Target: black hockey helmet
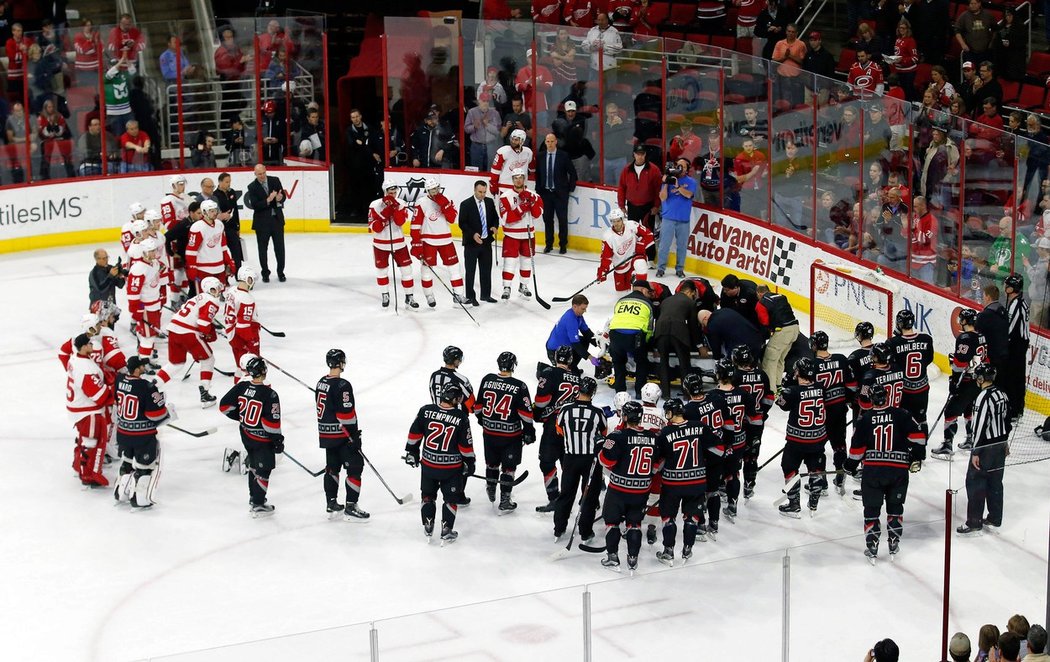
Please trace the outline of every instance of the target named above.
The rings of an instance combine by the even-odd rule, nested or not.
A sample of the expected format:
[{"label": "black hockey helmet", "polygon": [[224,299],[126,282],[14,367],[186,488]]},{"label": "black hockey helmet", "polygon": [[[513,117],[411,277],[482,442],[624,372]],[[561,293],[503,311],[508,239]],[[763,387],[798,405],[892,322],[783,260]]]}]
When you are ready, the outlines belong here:
[{"label": "black hockey helmet", "polygon": [[245,370],[250,377],[255,378],[265,376],[267,372],[267,366],[265,360],[257,356],[250,359],[245,366]]},{"label": "black hockey helmet", "polygon": [[887,406],[889,401],[888,390],[884,385],[875,384],[870,391],[869,395],[869,399],[873,407],[880,408]]},{"label": "black hockey helmet", "polygon": [[732,358],[734,363],[740,368],[749,367],[753,367],[755,364],[755,358],[753,353],[748,345],[737,345],[732,351]]},{"label": "black hockey helmet", "polygon": [[872,346],[871,351],[872,359],[875,364],[890,364],[891,353],[887,343],[877,343]]},{"label": "black hockey helmet", "polygon": [[968,308],[961,310],[958,316],[958,322],[960,325],[971,326],[975,325],[977,317],[977,312],[973,309]]},{"label": "black hockey helmet", "polygon": [[1015,292],[1021,292],[1023,288],[1023,278],[1020,274],[1014,273],[1006,277],[1004,281],[1004,287],[1010,289]]},{"label": "black hockey helmet", "polygon": [[517,365],[517,358],[515,354],[508,351],[500,353],[497,359],[497,365],[500,371],[513,372]]},{"label": "black hockey helmet", "polygon": [[673,417],[682,415],[684,407],[683,403],[680,398],[675,397],[665,400],[663,407],[664,412],[668,419]]},{"label": "black hockey helmet", "polygon": [[463,361],[463,351],[456,346],[450,345],[443,350],[442,357],[443,360],[446,365],[450,365],[458,361]]},{"label": "black hockey helmet", "polygon": [[915,314],[910,310],[905,309],[898,311],[895,317],[895,326],[898,331],[903,331],[913,329],[915,324]]},{"label": "black hockey helmet", "polygon": [[584,376],[580,378],[579,388],[579,394],[591,397],[596,393],[597,387],[597,382],[595,379],[588,376]]},{"label": "black hockey helmet", "polygon": [[643,407],[641,403],[632,400],[625,403],[621,410],[621,415],[627,424],[637,424],[641,422],[643,411]]},{"label": "black hockey helmet", "polygon": [[694,397],[703,393],[703,384],[701,376],[695,373],[690,373],[683,379],[683,387],[685,391],[689,396]]},{"label": "black hockey helmet", "polygon": [[737,374],[737,369],[734,363],[727,358],[723,358],[716,362],[715,369],[716,380],[719,382],[732,382],[735,378]]},{"label": "black hockey helmet", "polygon": [[568,365],[572,364],[574,357],[574,351],[570,345],[561,345],[555,350],[554,355],[555,363],[558,364]]},{"label": "black hockey helmet", "polygon": [[987,383],[990,383],[995,381],[997,374],[996,368],[991,363],[983,363],[974,368],[974,376],[976,380]]},{"label": "black hockey helmet", "polygon": [[345,366],[346,362],[346,355],[344,351],[340,349],[330,349],[326,354],[326,363],[329,368],[340,368]]},{"label": "black hockey helmet", "polygon": [[809,343],[810,348],[815,352],[818,351],[825,351],[828,349],[830,340],[828,334],[823,331],[819,330],[814,332],[810,338]]},{"label": "black hockey helmet", "polygon": [[868,340],[873,338],[875,332],[873,324],[871,322],[863,321],[856,325],[855,329],[854,338],[859,341]]},{"label": "black hockey helmet", "polygon": [[795,362],[794,367],[795,372],[799,378],[805,379],[809,381],[815,381],[817,373],[817,367],[814,360],[808,357],[802,357]]},{"label": "black hockey helmet", "polygon": [[440,398],[441,402],[452,403],[458,402],[463,396],[463,391],[459,384],[454,382],[449,382],[441,389]]}]

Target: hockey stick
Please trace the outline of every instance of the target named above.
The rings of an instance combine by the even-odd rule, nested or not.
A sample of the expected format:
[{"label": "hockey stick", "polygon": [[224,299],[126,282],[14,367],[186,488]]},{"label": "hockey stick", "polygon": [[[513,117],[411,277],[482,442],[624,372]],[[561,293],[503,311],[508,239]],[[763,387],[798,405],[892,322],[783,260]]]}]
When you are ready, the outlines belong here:
[{"label": "hockey stick", "polygon": [[927,436],[929,436],[931,430],[935,430],[944,415],[946,411],[947,405],[950,401],[953,396],[949,395],[948,399],[946,399],[945,403],[940,412],[932,424],[927,425]]},{"label": "hockey stick", "polygon": [[199,432],[195,432],[175,425],[167,422],[167,427],[196,438],[200,438],[217,432],[217,428],[209,428]]},{"label": "hockey stick", "polygon": [[[189,377],[192,371],[193,366],[199,362],[195,360],[189,363],[185,373],[181,379],[181,381],[186,381]],[[213,366],[213,371],[227,377],[233,377],[235,373],[222,370],[217,367]]]},{"label": "hockey stick", "polygon": [[489,479],[487,476],[479,474],[468,474],[468,477],[471,477],[483,480],[489,483],[497,483],[503,485],[508,484],[512,486],[516,486],[522,483],[529,475],[529,470],[526,469],[511,482],[504,480],[501,475],[500,479],[494,481]]},{"label": "hockey stick", "polygon": [[409,493],[399,498],[392,490],[375,467],[363,452],[364,451],[359,451],[360,455],[376,475],[382,484],[400,506],[411,501],[413,497],[412,493]]},{"label": "hockey stick", "polygon": [[534,292],[533,292],[536,302],[541,305],[544,309],[550,309],[551,305],[540,297],[538,290],[538,284],[535,265],[535,240],[531,224],[527,226],[530,245],[530,262],[532,270],[532,276],[534,288]]},{"label": "hockey stick", "polygon": [[782,448],[760,465],[756,470],[756,475],[763,468],[769,464],[775,459],[783,453],[786,447]]},{"label": "hockey stick", "polygon": [[798,473],[786,482],[785,486],[782,489],[782,495],[777,498],[773,503],[774,507],[778,507],[788,501],[790,497],[788,493],[798,487],[803,477],[837,475],[845,475],[846,471],[843,469],[829,471]]},{"label": "hockey stick", "polygon": [[261,328],[272,336],[282,338],[286,337],[286,333],[282,331],[273,331],[269,329],[265,326],[260,324]]},{"label": "hockey stick", "polygon": [[481,325],[474,317],[459,298],[429,264],[424,259],[420,262],[430,270],[436,280],[441,283],[444,288],[452,295],[454,300],[479,328]]},{"label": "hockey stick", "polygon": [[309,469],[300,462],[293,456],[289,452],[285,452],[282,454],[313,477],[317,477],[324,473],[324,469],[317,472],[314,472]]},{"label": "hockey stick", "polygon": [[280,372],[306,388],[313,393],[315,392],[315,389],[309,385],[285,370],[279,366],[269,359],[264,359],[267,364],[275,368]]},{"label": "hockey stick", "polygon": [[579,522],[582,512],[583,503],[586,499],[590,491],[594,471],[598,461],[598,457],[596,455],[586,475],[588,480],[584,487],[580,502],[580,507],[577,511],[572,528],[570,532],[569,539],[564,549],[557,550],[548,557],[552,561],[559,560],[565,558],[570,552],[578,528]]},{"label": "hockey stick", "polygon": [[[553,297],[552,302],[564,302],[569,301],[574,297],[600,281],[600,278],[595,278],[586,285],[572,294],[566,297]],[[611,273],[621,266],[635,259],[638,256],[632,255],[610,268],[609,272]]]}]

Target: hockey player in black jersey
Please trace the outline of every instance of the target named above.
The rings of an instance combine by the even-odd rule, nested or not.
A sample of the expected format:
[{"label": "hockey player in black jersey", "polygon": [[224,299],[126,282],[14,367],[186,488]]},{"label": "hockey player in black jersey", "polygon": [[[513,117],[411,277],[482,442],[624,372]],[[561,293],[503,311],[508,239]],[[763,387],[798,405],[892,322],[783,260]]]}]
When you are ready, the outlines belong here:
[{"label": "hockey player in black jersey", "polygon": [[591,400],[597,389],[597,382],[591,377],[582,377],[579,382],[577,399],[566,404],[557,415],[556,432],[562,451],[562,489],[555,504],[554,513],[554,538],[560,538],[567,530],[572,507],[579,490],[585,490],[578,522],[578,532],[583,544],[593,547],[594,539],[593,527],[602,481],[602,473],[596,458],[598,447],[608,432],[606,417],[601,409],[593,405]]},{"label": "hockey player in black jersey", "polygon": [[895,408],[901,406],[904,388],[904,375],[903,371],[891,365],[891,351],[886,343],[877,343],[871,347],[871,364],[865,373],[859,378],[858,403],[862,411],[871,408],[869,394],[877,386],[886,388],[890,406]]},{"label": "hockey player in black jersey", "polygon": [[[784,452],[781,459],[781,465],[786,483],[790,483],[804,462],[810,475],[809,480],[810,493],[808,505],[811,515],[815,514],[824,482],[823,472],[826,464],[824,445],[827,439],[826,426],[825,391],[816,381],[817,369],[814,359],[804,358],[796,362],[794,372],[795,384],[783,388],[777,396],[776,404],[788,413]],[[781,514],[789,517],[800,518],[800,486],[795,482],[787,492],[788,501],[779,507]]]},{"label": "hockey player in black jersey", "polygon": [[409,466],[421,466],[421,517],[425,534],[430,540],[434,527],[437,494],[440,489],[443,497],[441,529],[440,536],[443,544],[453,542],[459,537],[454,527],[462,484],[466,477],[475,473],[475,459],[468,415],[460,406],[464,394],[457,384],[447,384],[443,390],[438,404],[424,405],[419,411],[409,430],[404,459]]},{"label": "hockey player in black jersey", "polygon": [[675,520],[680,509],[683,521],[683,547],[681,551],[682,562],[690,560],[699,527],[705,518],[701,504],[706,498],[706,472],[704,462],[704,448],[717,446],[720,442],[713,429],[699,422],[686,420],[683,414],[683,404],[679,398],[672,398],[663,403],[668,423],[657,436],[656,442],[659,474],[662,478],[662,491],[660,496],[659,509],[663,531],[663,550],[657,553],[657,559],[668,565],[673,565],[677,528]]},{"label": "hockey player in black jersey", "polygon": [[278,395],[273,389],[264,383],[267,373],[267,367],[263,358],[255,357],[247,362],[245,367],[251,381],[240,381],[222,397],[219,404],[220,412],[232,420],[239,421],[240,436],[246,452],[251,514],[255,517],[271,515],[276,508],[266,502],[270,476],[276,461],[275,455],[284,452],[284,437],[281,431],[281,413]]},{"label": "hockey player in black jersey", "polygon": [[850,395],[852,409],[855,418],[860,412],[858,397],[859,381],[872,365],[871,349],[874,345],[874,326],[867,321],[856,324],[854,336],[860,347],[851,352],[847,359],[850,371],[854,381],[854,387]]},{"label": "hockey player in black jersey", "polygon": [[944,408],[944,439],[942,445],[930,453],[934,458],[945,460],[950,459],[953,453],[953,442],[958,426],[958,416],[964,416],[966,440],[959,446],[960,450],[970,450],[973,446],[973,433],[971,429],[972,407],[980,389],[974,378],[974,371],[978,366],[988,364],[987,343],[984,336],[975,330],[977,315],[974,309],[963,309],[958,315],[958,322],[962,330],[956,339],[955,350],[949,357],[952,374],[949,379],[949,396]]},{"label": "hockey player in black jersey", "polygon": [[726,454],[722,471],[722,479],[724,483],[727,505],[722,512],[731,524],[737,515],[737,504],[741,489],[740,477],[741,461],[747,445],[747,428],[752,427],[759,427],[763,425],[762,416],[751,394],[744,388],[735,384],[737,377],[737,369],[730,359],[724,358],[715,365],[716,379],[718,383],[717,390],[724,399],[733,425],[733,431],[725,438]]},{"label": "hockey player in black jersey", "polygon": [[762,424],[749,424],[746,428],[746,447],[742,457],[743,473],[743,495],[746,500],[753,496],[758,469],[758,460],[764,427],[764,422],[774,402],[774,396],[768,378],[761,369],[750,348],[745,345],[740,345],[733,349],[732,358],[737,370],[737,383],[745,390],[751,394],[760,412]]},{"label": "hockey player in black jersey", "polygon": [[703,423],[714,430],[718,444],[704,447],[704,463],[706,468],[707,510],[707,523],[699,528],[698,534],[703,542],[709,534],[713,540],[717,538],[721,506],[721,501],[719,491],[727,454],[730,453],[735,433],[735,427],[724,397],[721,391],[715,390],[704,393],[702,381],[699,375],[693,373],[686,376],[683,386],[690,399],[683,405],[683,414],[686,420]]},{"label": "hockey player in black jersey", "polygon": [[148,508],[153,505],[152,496],[159,473],[159,450],[156,429],[169,418],[164,396],[153,382],[143,379],[143,375],[149,368],[149,357],[132,356],[127,362],[127,374],[118,374],[115,386],[116,437],[121,462],[114,498],[117,502],[128,501],[135,508]]},{"label": "hockey player in black jersey", "polygon": [[[343,511],[345,521],[358,522],[367,522],[370,516],[357,505],[360,495],[363,464],[361,435],[352,385],[342,377],[346,364],[346,353],[340,349],[330,349],[326,355],[326,362],[330,372],[318,381],[315,391],[315,400],[320,447],[326,452],[326,464],[323,482],[329,516]],[[345,507],[337,501],[341,469],[345,469]]]},{"label": "hockey player in black jersey", "polygon": [[535,443],[536,435],[533,420],[533,403],[527,386],[520,380],[512,377],[517,365],[517,357],[512,352],[502,352],[497,358],[498,373],[485,375],[480,385],[475,410],[482,428],[486,469],[486,489],[490,502],[495,502],[496,486],[500,487],[499,515],[515,511],[517,504],[510,499],[516,470],[521,461],[523,444]]},{"label": "hockey player in black jersey", "polygon": [[929,383],[927,369],[934,359],[933,339],[929,334],[919,333],[915,328],[915,314],[909,310],[901,310],[895,315],[896,335],[887,342],[891,353],[891,364],[904,373],[903,393],[900,407],[911,414],[922,431],[924,436],[928,436],[927,412],[929,399]]},{"label": "hockey player in black jersey", "polygon": [[903,514],[909,479],[909,470],[918,471],[925,456],[925,436],[908,411],[890,405],[888,389],[874,386],[869,393],[871,407],[865,410],[854,426],[854,434],[845,468],[852,474],[862,464],[864,468],[861,485],[866,541],[865,555],[872,564],[877,557],[881,532],[880,521],[882,506],[885,501],[889,552],[892,559],[898,552],[903,526]]},{"label": "hockey player in black jersey", "polygon": [[[444,348],[442,355],[443,366],[430,375],[429,388],[432,404],[439,404],[440,396],[445,386],[450,383],[455,383],[459,385],[463,393],[463,398],[460,406],[469,414],[475,407],[475,393],[469,380],[458,371],[463,361],[464,353],[459,347],[451,345]],[[470,505],[471,500],[464,491],[466,486],[465,482],[459,495],[461,500],[459,505],[465,507]]]},{"label": "hockey player in black jersey", "polygon": [[982,364],[973,369],[974,382],[980,390],[973,401],[973,429],[974,443],[966,473],[967,513],[966,523],[957,528],[957,533],[964,535],[978,534],[984,529],[998,531],[1003,519],[1003,477],[1006,457],[1010,453],[1007,444],[1012,426],[1009,416],[1009,401],[1004,392],[994,385],[997,376],[995,367],[990,364]]},{"label": "hockey player in black jersey", "polygon": [[[846,439],[848,396],[856,387],[854,376],[850,370],[848,359],[841,354],[828,352],[829,338],[826,332],[817,330],[810,338],[810,346],[816,356],[815,360],[817,369],[816,381],[825,389],[826,428],[833,455],[833,465],[836,471],[833,481],[837,492],[841,496],[845,494],[843,466],[846,456]],[[827,483],[826,478],[821,482],[822,488],[826,488]]]},{"label": "hockey player in black jersey", "polygon": [[652,476],[655,472],[657,464],[655,435],[640,428],[642,408],[638,402],[630,401],[623,405],[624,429],[611,432],[601,447],[598,457],[601,464],[609,473],[609,486],[606,494],[602,515],[606,525],[606,543],[607,557],[601,561],[604,566],[618,571],[620,564],[618,552],[621,538],[620,525],[626,522],[627,554],[628,568],[633,572],[637,566],[642,540],[641,523],[643,518]]},{"label": "hockey player in black jersey", "polygon": [[556,427],[558,413],[562,407],[576,399],[579,390],[580,378],[571,368],[574,357],[574,351],[571,346],[563,345],[555,349],[555,366],[545,368],[539,377],[534,407],[535,417],[542,425],[538,456],[540,469],[543,475],[548,501],[547,505],[536,507],[537,512],[553,512],[559,494],[558,477],[558,463],[562,458],[562,444],[557,432]]}]

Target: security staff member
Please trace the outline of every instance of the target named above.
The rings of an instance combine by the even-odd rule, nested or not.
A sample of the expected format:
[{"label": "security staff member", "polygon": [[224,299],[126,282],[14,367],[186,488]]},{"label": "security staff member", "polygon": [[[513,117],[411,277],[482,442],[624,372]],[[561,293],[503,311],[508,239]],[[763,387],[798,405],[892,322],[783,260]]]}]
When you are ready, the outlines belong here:
[{"label": "security staff member", "polygon": [[647,344],[654,331],[654,315],[651,300],[653,295],[648,281],[636,278],[632,283],[632,291],[617,301],[613,310],[609,335],[610,340],[609,351],[613,365],[614,377],[614,391],[619,392],[626,391],[626,370],[628,355],[634,356],[636,364],[635,397],[640,400],[642,387],[646,384],[650,368],[647,353]]},{"label": "security staff member", "polygon": [[1005,279],[1004,286],[1007,297],[1007,311],[1009,344],[1006,374],[1000,376],[1001,387],[1009,400],[1011,421],[1019,418],[1023,413],[1026,388],[1026,377],[1027,357],[1029,344],[1030,308],[1023,296],[1023,276],[1015,273]]},{"label": "security staff member", "polygon": [[[1009,404],[1004,393],[994,385],[997,370],[990,364],[982,364],[974,369],[975,380],[980,390],[973,404],[973,432],[975,441],[971,454],[965,482],[967,497],[967,518],[965,523],[957,528],[957,533],[964,535],[979,534],[984,526],[996,529],[1001,526],[1003,513],[1003,475],[1007,450],[1006,444],[1011,428],[1009,417]],[[985,517],[985,504],[987,504],[987,517]]]},{"label": "security staff member", "polygon": [[762,284],[757,287],[758,302],[756,310],[760,323],[768,330],[770,335],[762,360],[762,369],[768,376],[774,390],[778,390],[783,379],[785,360],[799,334],[799,325],[792,308],[786,297],[782,294],[771,292],[766,284]]}]

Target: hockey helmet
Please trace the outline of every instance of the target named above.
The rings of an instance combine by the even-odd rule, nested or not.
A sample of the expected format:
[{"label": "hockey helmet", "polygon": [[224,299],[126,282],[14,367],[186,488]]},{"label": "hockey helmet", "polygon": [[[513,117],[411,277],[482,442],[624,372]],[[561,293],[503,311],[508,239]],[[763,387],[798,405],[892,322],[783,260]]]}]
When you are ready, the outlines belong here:
[{"label": "hockey helmet", "polygon": [[205,277],[201,282],[201,286],[200,288],[202,292],[209,293],[215,289],[217,297],[223,290],[223,286],[221,281],[214,277]]},{"label": "hockey helmet", "polygon": [[239,368],[246,372],[248,371],[247,367],[250,361],[255,358],[258,358],[258,355],[251,353],[247,353],[242,355],[238,363]]},{"label": "hockey helmet", "polygon": [[665,415],[668,419],[682,415],[684,406],[682,400],[676,397],[668,399],[664,403],[663,408]]},{"label": "hockey helmet", "polygon": [[871,353],[874,364],[890,364],[891,352],[889,346],[885,343],[877,343],[871,347]]},{"label": "hockey helmet", "polygon": [[500,353],[497,359],[497,366],[500,371],[507,372],[513,372],[515,369],[518,363],[516,355],[508,351]]},{"label": "hockey helmet", "polygon": [[523,178],[527,177],[526,169],[521,168],[516,168],[511,171],[511,175],[512,179],[520,176]]},{"label": "hockey helmet", "polygon": [[137,237],[147,232],[149,228],[149,224],[146,220],[142,219],[135,219],[131,224],[130,228],[133,235]]},{"label": "hockey helmet", "polygon": [[695,373],[690,373],[683,379],[683,387],[686,393],[691,397],[700,396],[703,392],[703,384],[701,376]]},{"label": "hockey helmet", "polygon": [[623,211],[619,207],[615,207],[609,212],[608,217],[610,221],[620,220],[624,220],[626,217]]},{"label": "hockey helmet", "polygon": [[629,401],[623,404],[621,411],[621,415],[624,421],[628,424],[637,424],[641,422],[643,412],[643,408],[641,404],[635,401]]},{"label": "hockey helmet", "polygon": [[217,203],[213,200],[204,200],[200,205],[200,209],[203,213],[208,214],[209,212],[213,212],[218,213],[219,207]]},{"label": "hockey helmet", "polygon": [[146,211],[145,207],[140,203],[138,202],[134,202],[129,205],[129,209],[133,217],[138,217]]},{"label": "hockey helmet", "polygon": [[523,143],[527,139],[527,135],[525,131],[521,129],[516,129],[512,131],[510,136],[511,140],[519,140]]},{"label": "hockey helmet", "polygon": [[1014,273],[1006,277],[1004,281],[1004,286],[1014,292],[1020,293],[1023,288],[1023,278],[1020,274]]},{"label": "hockey helmet", "polygon": [[127,248],[127,252],[129,259],[133,260],[137,260],[142,258],[143,250],[142,252],[141,244],[132,242]]},{"label": "hockey helmet", "polygon": [[716,362],[715,369],[716,380],[719,382],[725,382],[730,383],[737,377],[737,369],[734,363],[727,358],[723,358]]},{"label": "hockey helmet", "polygon": [[626,391],[621,391],[615,393],[613,400],[613,409],[619,413],[622,409],[624,404],[630,401],[630,397]]},{"label": "hockey helmet", "polygon": [[138,243],[144,259],[147,253],[155,252],[158,248],[158,243],[153,237],[147,237]]},{"label": "hockey helmet", "polygon": [[854,338],[859,341],[868,340],[873,339],[875,330],[872,322],[862,321],[856,325],[855,329]]},{"label": "hockey helmet", "polygon": [[299,144],[299,156],[304,157],[308,157],[312,155],[314,150],[313,145],[309,139],[303,139]]},{"label": "hockey helmet", "polygon": [[120,307],[115,303],[111,301],[103,301],[98,317],[102,321],[112,320],[114,324],[119,320],[122,311]]},{"label": "hockey helmet", "polygon": [[254,356],[246,362],[245,371],[250,377],[255,378],[264,377],[267,372],[267,366],[265,360],[258,356]]},{"label": "hockey helmet", "polygon": [[977,381],[988,383],[994,382],[997,376],[997,370],[991,363],[983,363],[974,368],[974,376]]},{"label": "hockey helmet", "polygon": [[886,407],[889,401],[888,390],[884,385],[875,384],[869,393],[869,399],[873,407],[878,408]]},{"label": "hockey helmet", "polygon": [[963,326],[974,326],[977,318],[977,312],[973,309],[967,308],[960,311],[958,318],[958,323]]},{"label": "hockey helmet", "polygon": [[571,365],[574,359],[574,351],[572,347],[568,345],[561,345],[554,351],[554,359],[556,364]]},{"label": "hockey helmet", "polygon": [[586,396],[591,397],[596,393],[597,387],[597,382],[595,379],[588,376],[584,376],[580,378],[579,389],[579,394]]},{"label": "hockey helmet", "polygon": [[329,368],[340,368],[344,367],[347,361],[345,352],[340,349],[330,349],[326,354],[326,363]]},{"label": "hockey helmet", "polygon": [[182,174],[177,174],[173,175],[169,178],[169,183],[172,189],[175,189],[178,184],[186,184],[187,180]]},{"label": "hockey helmet", "polygon": [[444,348],[442,355],[442,359],[445,365],[450,365],[463,360],[464,353],[459,347],[451,345]]},{"label": "hockey helmet", "polygon": [[98,315],[93,313],[85,313],[82,317],[80,327],[82,333],[87,333],[93,335],[98,331]]},{"label": "hockey helmet", "polygon": [[442,389],[440,396],[441,402],[452,403],[458,402],[463,396],[463,391],[459,384],[454,382],[448,382]]},{"label": "hockey helmet", "polygon": [[755,357],[749,346],[743,345],[737,345],[732,351],[732,358],[735,364],[741,368],[755,366]]},{"label": "hockey helmet", "polygon": [[262,111],[267,114],[271,114],[276,112],[276,103],[272,100],[268,100],[263,102],[262,107]]},{"label": "hockey helmet", "polygon": [[384,192],[389,192],[390,189],[397,189],[399,188],[398,184],[394,181],[390,179],[385,179],[382,184],[382,188]]},{"label": "hockey helmet", "polygon": [[144,212],[143,220],[149,222],[160,221],[162,220],[162,216],[159,211],[153,209],[149,209]]},{"label": "hockey helmet", "polygon": [[237,273],[237,280],[240,281],[249,283],[249,287],[253,287],[256,277],[255,270],[250,266],[243,264]]},{"label": "hockey helmet", "polygon": [[804,357],[797,360],[794,365],[794,371],[799,379],[805,379],[811,382],[815,381],[817,373],[817,369],[815,361],[808,357]]},{"label": "hockey helmet", "polygon": [[424,190],[428,193],[435,189],[439,189],[440,185],[436,179],[432,177],[427,177],[424,181]]},{"label": "hockey helmet", "polygon": [[654,383],[647,383],[642,388],[641,395],[641,399],[644,404],[655,404],[660,398],[662,394],[660,386]]},{"label": "hockey helmet", "polygon": [[902,332],[906,330],[913,329],[915,324],[915,314],[910,310],[905,309],[898,311],[895,317],[895,324],[896,330]]},{"label": "hockey helmet", "polygon": [[827,333],[823,331],[816,331],[810,336],[809,345],[814,352],[819,351],[826,351],[829,346],[829,337]]}]

